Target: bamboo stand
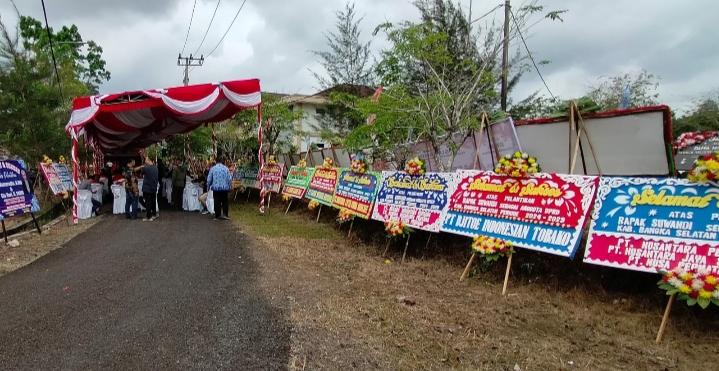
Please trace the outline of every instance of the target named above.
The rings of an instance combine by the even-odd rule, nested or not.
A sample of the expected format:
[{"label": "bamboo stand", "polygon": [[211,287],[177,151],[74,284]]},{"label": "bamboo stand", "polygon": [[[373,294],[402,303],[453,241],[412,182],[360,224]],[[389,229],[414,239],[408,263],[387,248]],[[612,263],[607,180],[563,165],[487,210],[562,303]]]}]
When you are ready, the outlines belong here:
[{"label": "bamboo stand", "polygon": [[4,236],[5,242],[8,243],[8,239],[6,227],[4,222],[4,218],[3,220],[0,220],[0,222],[2,225],[3,232]]},{"label": "bamboo stand", "polygon": [[292,198],[289,203],[285,213],[285,215],[287,214],[289,210],[294,199],[295,198]]},{"label": "bamboo stand", "polygon": [[388,252],[391,242],[391,239],[388,238],[387,241],[386,247],[382,255],[382,257],[385,257]]},{"label": "bamboo stand", "polygon": [[267,208],[268,213],[269,211],[270,205],[272,192],[269,192],[268,199]]},{"label": "bamboo stand", "polygon": [[668,319],[676,294],[672,294],[669,299],[660,327],[658,334],[657,333],[656,343],[660,343],[662,340],[666,327],[668,320]]},{"label": "bamboo stand", "polygon": [[319,222],[320,215],[321,215],[322,206],[320,203],[318,210],[319,208],[316,220],[316,222]]},{"label": "bamboo stand", "polygon": [[408,246],[410,238],[411,235],[408,234],[402,258],[401,263],[404,263],[406,255],[408,248]]},{"label": "bamboo stand", "polygon": [[347,236],[347,238],[349,238],[351,234],[353,226],[354,221],[354,217],[351,222]]},{"label": "bamboo stand", "polygon": [[459,281],[461,282],[468,274],[468,273],[473,262],[476,257],[476,253],[473,253],[462,274]]},{"label": "bamboo stand", "polygon": [[502,295],[505,295],[507,290],[509,276],[511,267],[513,254],[510,254],[508,259],[504,282],[503,285]]},{"label": "bamboo stand", "polygon": [[248,194],[246,203],[249,203],[249,201],[251,193],[251,188],[248,187]]}]

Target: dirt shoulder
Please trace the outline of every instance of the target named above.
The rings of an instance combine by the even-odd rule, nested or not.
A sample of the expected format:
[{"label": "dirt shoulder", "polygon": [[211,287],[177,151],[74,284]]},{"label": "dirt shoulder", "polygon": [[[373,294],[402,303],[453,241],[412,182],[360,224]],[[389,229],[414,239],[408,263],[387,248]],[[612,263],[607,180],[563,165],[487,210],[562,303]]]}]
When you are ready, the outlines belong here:
[{"label": "dirt shoulder", "polygon": [[[233,211],[234,219],[246,233],[263,243],[251,253],[262,269],[261,284],[272,298],[289,309],[292,328],[290,369],[430,370],[435,369],[482,370],[688,370],[719,362],[719,355],[713,350],[719,339],[716,321],[702,322],[682,309],[675,309],[662,344],[654,343],[664,307],[642,297],[616,300],[610,295],[589,292],[582,287],[560,291],[546,285],[510,281],[509,295],[501,297],[501,283],[496,274],[481,275],[458,283],[463,267],[436,259],[424,260],[412,259],[400,265],[401,249],[399,242],[391,249],[389,260],[381,257],[385,245],[367,246],[347,236],[347,225],[339,231],[336,225],[317,223],[306,213],[285,213],[280,204],[267,215],[259,217],[256,205],[239,205]],[[503,262],[494,269],[505,270]]]},{"label": "dirt shoulder", "polygon": [[19,236],[9,236],[8,241],[18,240],[20,246],[14,247],[5,243],[0,234],[0,276],[6,274],[29,264],[52,251],[61,247],[67,242],[76,236],[82,233],[97,222],[100,218],[95,218],[84,220],[80,220],[77,225],[72,225],[72,214],[69,212],[64,215],[64,220],[55,219],[51,226],[42,228],[42,234],[38,235],[36,230],[27,233],[23,233]]}]

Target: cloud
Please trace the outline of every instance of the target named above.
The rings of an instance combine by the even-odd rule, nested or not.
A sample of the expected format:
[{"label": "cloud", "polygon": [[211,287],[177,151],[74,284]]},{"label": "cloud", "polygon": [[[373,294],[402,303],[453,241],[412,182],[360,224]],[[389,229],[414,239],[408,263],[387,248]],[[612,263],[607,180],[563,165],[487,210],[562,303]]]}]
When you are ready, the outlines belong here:
[{"label": "cloud", "polygon": [[[659,92],[662,101],[676,107],[686,107],[693,98],[719,86],[719,49],[714,47],[714,35],[719,34],[719,23],[712,18],[719,12],[719,2],[702,2],[700,11],[684,2],[657,0],[574,2],[543,0],[546,9],[568,9],[563,22],[545,20],[533,27],[527,36],[527,44],[537,60],[550,60],[552,64],[538,66],[553,93],[563,98],[577,97],[600,77],[645,69],[661,77]],[[312,93],[319,88],[311,71],[324,73],[311,50],[326,50],[325,32],[334,30],[335,12],[342,9],[344,2],[333,0],[305,0],[297,2],[282,0],[248,0],[223,42],[208,56],[226,31],[243,0],[223,0],[202,47],[198,50],[217,3],[213,0],[197,0],[185,54],[197,52],[206,56],[203,66],[191,70],[190,83],[211,82],[248,78],[260,78],[264,90],[289,93]],[[190,0],[128,0],[121,2],[86,0],[65,0],[61,2],[46,1],[50,25],[56,28],[75,23],[85,39],[93,39],[102,46],[113,79],[101,87],[102,93],[181,85],[183,72],[177,65],[177,55],[182,51],[194,2]],[[371,38],[371,32],[378,24],[388,21],[416,20],[419,14],[409,0],[356,0],[357,14],[365,17],[361,26],[365,41],[372,40],[374,51],[388,46],[382,35]],[[513,100],[520,100],[535,91],[547,92],[533,68],[522,79],[512,93]],[[40,1],[17,1],[20,12],[42,20]],[[473,3],[473,14],[480,15],[490,11],[496,3]],[[0,10],[6,23],[12,12],[9,1],[0,0]],[[501,8],[478,23],[502,22]],[[464,9],[468,10],[469,0],[461,0]],[[517,40],[512,48],[524,48]]]}]

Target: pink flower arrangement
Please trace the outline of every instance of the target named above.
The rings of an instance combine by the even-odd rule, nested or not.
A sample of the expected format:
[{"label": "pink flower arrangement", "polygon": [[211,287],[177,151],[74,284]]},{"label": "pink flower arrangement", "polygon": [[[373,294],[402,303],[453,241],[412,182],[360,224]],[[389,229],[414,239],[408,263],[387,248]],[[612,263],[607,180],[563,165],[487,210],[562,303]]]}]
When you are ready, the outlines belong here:
[{"label": "pink flower arrangement", "polygon": [[716,136],[718,134],[715,132],[705,131],[703,132],[689,132],[681,134],[678,139],[674,142],[673,147],[677,150],[684,149],[690,146],[695,144],[700,143],[708,139]]}]

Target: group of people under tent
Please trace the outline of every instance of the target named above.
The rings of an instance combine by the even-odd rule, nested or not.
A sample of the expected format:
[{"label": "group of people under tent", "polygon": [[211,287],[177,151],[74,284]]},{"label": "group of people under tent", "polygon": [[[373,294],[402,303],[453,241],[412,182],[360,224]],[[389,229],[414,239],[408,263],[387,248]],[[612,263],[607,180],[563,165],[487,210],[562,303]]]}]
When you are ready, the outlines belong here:
[{"label": "group of people under tent", "polygon": [[[183,201],[183,192],[188,180],[195,183],[202,189],[202,193],[198,196],[198,200],[202,206],[201,214],[211,214],[215,220],[229,220],[229,213],[228,194],[231,189],[232,177],[229,168],[223,163],[223,159],[219,157],[212,163],[208,163],[205,170],[200,174],[193,174],[185,167],[180,159],[174,159],[168,165],[161,158],[156,165],[150,157],[144,157],[139,165],[134,158],[125,159],[125,166],[119,166],[110,162],[97,174],[85,179],[78,185],[78,189],[93,192],[92,183],[101,183],[101,177],[111,179],[113,185],[123,185],[126,194],[124,218],[134,220],[138,219],[138,208],[140,203],[145,208],[146,214],[142,221],[153,221],[159,217],[159,213],[157,209],[157,198],[161,185],[166,178],[172,186],[170,206],[182,211]],[[99,216],[102,203],[92,198],[93,206],[92,213]],[[207,210],[207,199],[211,190],[213,194],[214,204],[213,210]]]}]

